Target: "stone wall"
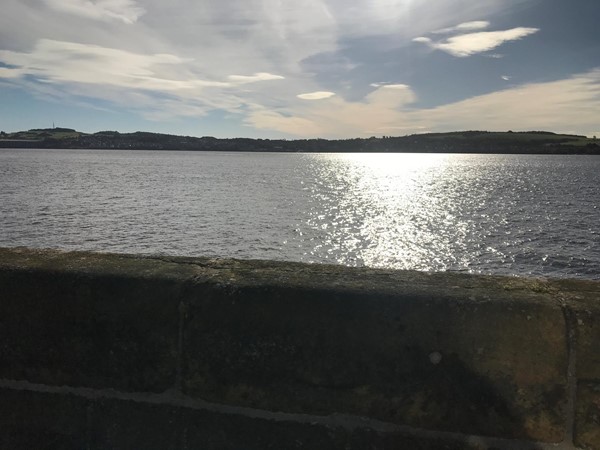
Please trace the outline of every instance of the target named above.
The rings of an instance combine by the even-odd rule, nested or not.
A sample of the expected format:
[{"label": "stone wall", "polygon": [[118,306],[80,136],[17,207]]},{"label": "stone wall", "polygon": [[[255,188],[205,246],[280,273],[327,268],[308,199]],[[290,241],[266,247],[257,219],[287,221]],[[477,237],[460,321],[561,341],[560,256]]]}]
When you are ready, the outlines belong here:
[{"label": "stone wall", "polygon": [[265,261],[216,260],[204,258],[154,257],[0,248],[0,448],[123,449],[515,449],[600,449],[600,281],[548,280],[368,269]]}]

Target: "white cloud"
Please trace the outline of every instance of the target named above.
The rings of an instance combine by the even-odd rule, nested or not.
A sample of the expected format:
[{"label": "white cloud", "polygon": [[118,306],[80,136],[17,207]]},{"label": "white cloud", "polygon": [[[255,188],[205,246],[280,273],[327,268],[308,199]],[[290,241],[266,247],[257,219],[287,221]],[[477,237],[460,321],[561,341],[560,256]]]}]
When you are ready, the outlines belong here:
[{"label": "white cloud", "polygon": [[[374,33],[394,35],[395,42],[485,14],[491,15],[526,0],[445,0],[433,8],[427,0],[356,0],[349,3],[345,0],[298,0],[294,2],[283,2],[279,0],[230,0],[223,2],[187,0],[3,0],[3,13],[0,17],[0,36],[1,48],[22,51],[28,49],[40,38],[68,41],[81,41],[107,47],[126,49],[130,51],[170,53],[203,61],[205,70],[213,76],[225,77],[230,74],[252,74],[258,69],[271,73],[279,73],[287,77],[292,73],[301,73],[300,62],[313,55],[336,51],[340,42],[347,38],[370,36]],[[75,16],[96,20],[74,20]],[[134,26],[123,27],[124,22]],[[43,2],[47,7],[38,7]]]},{"label": "white cloud", "polygon": [[21,70],[12,68],[8,68],[0,67],[0,80],[4,78],[5,79],[16,79],[22,76],[23,74]]},{"label": "white cloud", "polygon": [[409,87],[397,87],[389,88],[385,85],[368,94],[362,102],[349,102],[338,96],[330,98],[327,102],[305,102],[293,108],[285,108],[280,110],[260,111],[254,111],[246,118],[246,122],[257,128],[264,129],[274,129],[298,136],[307,137],[342,137],[355,136],[363,130],[372,130],[379,127],[399,126],[398,120],[399,108],[411,104],[415,99],[414,94]]},{"label": "white cloud", "polygon": [[326,99],[335,96],[336,94],[332,92],[324,91],[318,91],[316,92],[306,93],[297,95],[298,98],[305,100],[315,100]]},{"label": "white cloud", "polygon": [[458,129],[519,130],[547,130],[563,132],[575,130],[588,134],[600,120],[600,69],[577,75],[567,79],[544,83],[530,83],[485,95],[475,97],[451,104],[417,112],[412,116],[421,120],[427,120],[446,130]]},{"label": "white cloud", "polygon": [[148,12],[144,17],[143,23],[148,26],[146,32],[160,35],[164,40],[173,44],[174,52],[192,55],[202,61],[203,69],[222,77],[232,74],[246,75],[254,73],[258,67],[263,72],[279,74],[287,78],[289,73],[299,73],[299,62],[317,53],[332,51],[336,48],[336,20],[329,12],[323,0],[299,0],[295,2],[284,2],[276,0],[230,0],[223,2],[188,0],[148,0],[144,4]]},{"label": "white cloud", "polygon": [[432,40],[430,38],[426,37],[417,37],[413,39],[413,42],[423,43],[427,44],[431,44],[432,42]]},{"label": "white cloud", "polygon": [[[319,74],[306,74],[300,65],[302,61],[314,55],[338,51],[340,42],[345,39],[372,35],[374,31],[393,35],[396,43],[403,39],[479,16],[484,12],[490,14],[526,0],[447,0],[433,9],[426,0],[357,0],[350,3],[344,0],[299,0],[295,2],[284,2],[277,0],[230,0],[225,2],[186,0],[62,0],[3,0],[3,13],[0,18],[0,50],[29,51],[39,38],[70,42],[80,42],[142,54],[165,53],[193,59],[188,65],[205,78],[226,80],[230,74],[250,76],[259,69],[263,72],[280,75],[301,84],[300,93],[319,90],[320,86],[312,85],[308,77]],[[73,14],[95,20],[74,20]],[[38,7],[41,1],[48,7]]]},{"label": "white cloud", "polygon": [[409,86],[405,84],[386,84],[381,86],[381,88],[385,89],[400,90],[405,90],[410,89],[410,86]]},{"label": "white cloud", "polygon": [[412,41],[426,44],[432,48],[443,51],[457,57],[465,57],[492,50],[507,42],[518,40],[535,33],[540,30],[536,28],[518,27],[509,30],[471,33],[451,37],[445,40],[436,42],[426,37],[417,37]]},{"label": "white cloud", "polygon": [[202,116],[213,110],[238,111],[242,106],[236,87],[239,83],[214,79],[202,79],[190,66],[192,61],[170,54],[144,54],[91,45],[41,39],[31,52],[25,53],[0,50],[0,61],[11,66],[0,70],[0,80],[5,79],[42,99],[77,105],[86,104],[95,109],[96,100],[101,100],[115,108],[123,108],[153,120],[160,120],[181,116]]},{"label": "white cloud", "polygon": [[[403,134],[418,133],[424,130],[443,131],[475,129],[488,130],[548,130],[560,132],[575,130],[582,134],[592,135],[600,122],[600,69],[566,79],[547,83],[527,84],[429,109],[416,109],[410,106],[416,98],[410,87],[399,89],[387,89],[382,86],[367,96],[363,102],[349,102],[337,97],[331,100],[327,106],[321,103],[307,103],[304,108],[277,111],[261,112],[260,116],[250,115],[248,121],[258,128],[274,129],[299,136],[343,137],[356,136],[362,129],[367,136],[378,130],[403,129]],[[284,117],[286,128],[279,128]]]},{"label": "white cloud", "polygon": [[329,0],[323,1],[334,18],[341,32],[348,36],[360,36],[391,33],[402,38],[406,38],[424,33],[449,27],[457,23],[475,24],[483,21],[467,22],[474,17],[490,17],[498,12],[531,0],[445,0],[441,1],[421,0],[354,0],[350,2],[346,0]]},{"label": "white cloud", "polygon": [[283,76],[265,72],[259,72],[252,75],[232,75],[221,78],[213,77],[207,79],[194,60],[164,53],[148,54],[86,44],[44,39],[38,42],[30,52],[0,51],[0,61],[9,66],[0,68],[0,79],[18,85],[39,97],[80,105],[86,101],[93,105],[96,100],[112,103],[114,108],[124,108],[135,111],[152,120],[161,120],[181,116],[201,117],[213,109],[238,113],[244,110],[244,104],[256,97],[269,104],[269,87],[258,88],[251,92],[243,91],[242,87],[250,83],[286,80]]},{"label": "white cloud", "polygon": [[457,32],[471,31],[484,29],[489,27],[490,23],[489,21],[472,21],[470,22],[465,22],[453,27],[450,27],[439,30],[434,31],[431,33],[438,34],[449,34]]},{"label": "white cloud", "polygon": [[421,131],[419,132],[427,132],[422,130],[426,130],[426,127],[422,126],[384,126],[382,127],[378,127],[377,130],[388,130],[405,131],[403,132],[409,131],[414,133],[416,129]]},{"label": "white cloud", "polygon": [[384,87],[384,88],[397,89],[401,89],[408,88],[409,86],[405,84],[397,84],[389,82],[373,82],[375,83],[370,83],[369,86],[377,88]]},{"label": "white cloud", "polygon": [[238,75],[229,75],[227,78],[231,81],[238,84],[243,84],[256,82],[260,81],[281,80],[285,78],[285,77],[278,75],[271,74],[266,72],[260,72],[250,76]]},{"label": "white cloud", "polygon": [[245,124],[254,128],[263,129],[275,130],[292,135],[319,136],[322,132],[322,127],[318,124],[311,120],[306,118],[286,115],[280,112],[267,109],[259,105],[254,105],[250,114],[245,119]]},{"label": "white cloud", "polygon": [[23,53],[0,50],[0,61],[14,67],[3,71],[4,75],[11,78],[32,76],[43,82],[88,84],[158,91],[167,91],[215,86],[225,87],[231,84],[221,81],[203,80],[190,77],[168,77],[161,74],[165,66],[175,65],[182,66],[187,61],[171,54],[155,54],[147,55],[134,53],[122,50],[91,45],[43,39],[39,41],[31,53]]},{"label": "white cloud", "polygon": [[[315,55],[340,54],[343,43],[352,42],[362,44],[365,37],[387,34],[395,47],[415,36],[431,36],[415,40],[452,54],[475,54],[521,37],[505,34],[518,29],[487,33],[473,33],[486,28],[486,21],[466,21],[480,17],[493,17],[495,13],[529,0],[445,0],[434,8],[428,0],[299,0],[292,2],[273,0],[230,0],[226,2],[177,0],[3,0],[3,13],[0,17],[0,61],[11,66],[0,68],[0,81],[62,102],[103,100],[102,105],[133,110],[145,116],[160,119],[182,115],[193,117],[215,110],[238,114],[247,124],[302,135],[353,136],[360,130],[402,126],[417,130],[430,129],[430,123],[416,123],[416,115],[405,111],[415,100],[415,93],[405,84],[373,83],[374,91],[360,102],[348,102],[332,91],[340,93],[355,81],[351,79],[352,54],[345,65],[336,65],[329,84],[321,84],[320,69],[309,72],[302,65],[303,60]],[[433,29],[448,33],[462,33],[458,36],[426,34]],[[378,77],[392,76],[383,72]]]},{"label": "white cloud", "polygon": [[137,1],[131,0],[43,0],[48,6],[58,11],[80,16],[86,18],[100,20],[114,20],[123,22],[127,24],[133,24],[145,13],[145,9],[138,5]]}]

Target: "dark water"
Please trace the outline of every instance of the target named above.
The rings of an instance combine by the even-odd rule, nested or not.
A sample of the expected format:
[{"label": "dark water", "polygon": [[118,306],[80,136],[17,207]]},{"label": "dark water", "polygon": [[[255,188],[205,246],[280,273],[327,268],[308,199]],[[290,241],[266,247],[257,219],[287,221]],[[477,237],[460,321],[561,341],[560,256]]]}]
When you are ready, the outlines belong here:
[{"label": "dark water", "polygon": [[259,154],[253,153],[0,150],[0,246],[50,247],[115,252],[257,258],[439,271],[449,270],[485,273],[600,279],[600,156],[357,154]]}]

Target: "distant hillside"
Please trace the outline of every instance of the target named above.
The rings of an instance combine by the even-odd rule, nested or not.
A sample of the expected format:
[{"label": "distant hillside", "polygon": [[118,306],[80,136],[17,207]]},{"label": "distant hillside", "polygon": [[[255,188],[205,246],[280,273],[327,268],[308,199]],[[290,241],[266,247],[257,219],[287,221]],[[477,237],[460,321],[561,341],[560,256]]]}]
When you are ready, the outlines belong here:
[{"label": "distant hillside", "polygon": [[50,129],[35,129],[13,133],[0,133],[0,147],[9,148],[106,149],[157,150],[236,151],[299,152],[408,152],[431,153],[522,153],[545,154],[600,154],[600,141],[576,135],[557,134],[543,131],[519,132],[500,132],[470,131],[422,134],[399,137],[363,138],[336,140],[317,139],[277,140],[240,138],[222,139],[211,137],[191,137],[144,132],[122,133],[115,131],[103,131],[92,134],[83,133],[67,128],[52,128]]}]

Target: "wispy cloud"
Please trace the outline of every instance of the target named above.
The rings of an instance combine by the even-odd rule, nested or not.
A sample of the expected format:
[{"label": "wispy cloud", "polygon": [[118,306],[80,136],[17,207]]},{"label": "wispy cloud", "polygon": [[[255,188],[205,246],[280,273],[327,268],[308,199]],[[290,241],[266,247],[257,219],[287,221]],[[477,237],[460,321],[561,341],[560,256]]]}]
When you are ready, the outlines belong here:
[{"label": "wispy cloud", "polygon": [[239,98],[241,86],[260,81],[283,80],[282,76],[261,72],[246,76],[240,75],[209,79],[201,77],[190,59],[171,54],[147,54],[87,44],[41,39],[30,52],[19,52],[0,50],[0,60],[6,67],[0,67],[0,80],[4,79],[40,97],[80,105],[86,101],[93,107],[96,100],[112,103],[114,107],[140,112],[144,117],[154,120],[161,120],[176,117],[193,116],[200,117],[214,110],[239,112],[244,102]]},{"label": "wispy cloud", "polygon": [[322,135],[322,126],[310,119],[293,115],[287,115],[280,111],[270,110],[260,105],[253,105],[244,120],[245,125],[253,128],[260,129],[274,130],[296,136],[317,136]]},{"label": "wispy cloud", "polygon": [[[527,84],[433,108],[419,109],[409,108],[416,98],[412,88],[390,89],[383,86],[375,90],[362,102],[349,102],[338,97],[331,99],[331,103],[326,106],[320,103],[309,103],[304,109],[275,111],[261,111],[258,115],[250,114],[247,121],[257,128],[276,129],[300,136],[340,137],[357,134],[363,129],[363,135],[373,134],[375,130],[403,130],[406,134],[423,132],[423,130],[442,131],[471,129],[494,130],[551,130],[560,131],[579,130],[591,136],[600,121],[600,69],[566,79],[552,82]],[[283,121],[286,128],[279,128]]]},{"label": "wispy cloud", "polygon": [[410,89],[410,86],[409,86],[405,84],[393,84],[389,83],[391,84],[386,84],[379,86],[383,89],[400,90],[405,90]]},{"label": "wispy cloud", "polygon": [[485,95],[475,97],[451,104],[416,112],[413,116],[445,130],[473,128],[495,130],[548,130],[559,131],[580,130],[584,133],[588,133],[595,128],[594,124],[600,122],[600,68],[590,72],[576,75],[566,79],[543,83],[529,83]]},{"label": "wispy cloud", "polygon": [[[382,86],[376,89],[359,102],[349,102],[338,96],[332,97],[326,102],[305,102],[293,108],[287,108],[265,111],[264,109],[251,112],[246,119],[247,123],[259,129],[274,129],[298,136],[308,137],[312,136],[331,137],[354,136],[373,132],[366,130],[371,130],[381,127],[393,127],[402,123],[398,121],[400,109],[412,103],[417,98],[408,86],[400,84]],[[285,128],[278,128],[284,123]]]},{"label": "wispy cloud", "polygon": [[182,65],[186,60],[170,54],[140,54],[118,49],[68,42],[43,39],[38,42],[32,52],[24,53],[0,50],[0,60],[11,67],[3,71],[3,75],[10,78],[33,77],[40,81],[50,83],[68,83],[89,84],[127,88],[166,91],[214,86],[228,86],[229,84],[221,81],[203,80],[197,78],[169,77],[161,74],[165,66]]},{"label": "wispy cloud", "polygon": [[465,22],[453,27],[449,27],[438,30],[431,32],[434,34],[448,34],[452,33],[479,30],[487,28],[491,25],[489,21],[471,21],[469,22]]},{"label": "wispy cloud", "polygon": [[281,80],[286,77],[265,72],[260,72],[249,76],[241,75],[229,75],[227,78],[231,81],[238,84],[255,83],[253,82],[276,80]]},{"label": "wispy cloud", "polygon": [[423,43],[434,49],[443,51],[457,57],[466,57],[492,50],[502,45],[507,42],[519,40],[523,38],[539,31],[538,28],[519,27],[500,31],[492,31],[469,33],[450,37],[440,41],[434,41],[430,38],[426,37],[418,37],[413,39],[414,42]]},{"label": "wispy cloud", "polygon": [[347,35],[353,36],[394,33],[395,35],[404,37],[413,36],[434,30],[449,28],[454,24],[465,24],[463,32],[479,28],[482,21],[468,21],[474,17],[491,17],[497,12],[531,0],[448,0],[432,2],[431,0],[354,0],[350,3],[346,0],[327,0],[322,2],[336,22],[341,32]]},{"label": "wispy cloud", "polygon": [[[448,81],[435,64],[430,77],[418,77],[426,56],[410,47],[412,37],[423,45],[459,57],[475,55],[498,57],[503,44],[527,37],[539,29],[522,27],[496,31],[491,24],[499,11],[507,21],[514,6],[536,0],[445,0],[432,9],[430,0],[353,0],[302,0],[298,3],[269,0],[232,0],[225,2],[176,0],[4,0],[0,22],[0,82],[41,98],[108,108],[157,120],[179,117],[200,117],[216,110],[215,116],[235,117],[231,130],[240,122],[266,130],[275,130],[300,136],[350,136],[376,129],[431,130],[444,128],[446,114],[436,109],[417,110],[416,93],[431,86],[436,89]],[[514,73],[507,57],[496,77],[496,86],[501,83],[500,75]],[[461,118],[467,112],[456,109],[451,113]],[[471,100],[459,106],[470,109],[475,104]],[[468,96],[471,89],[465,88],[460,95]],[[437,118],[428,122],[427,114]]]},{"label": "wispy cloud", "polygon": [[324,91],[316,91],[318,92],[305,93],[297,95],[298,98],[305,100],[317,100],[329,98],[335,96],[336,94],[332,92]]},{"label": "wispy cloud", "polygon": [[0,50],[0,61],[8,66],[0,69],[0,78],[13,79],[32,77],[40,82],[56,84],[61,83],[86,85],[101,85],[105,87],[144,90],[160,93],[179,91],[198,90],[202,88],[215,87],[224,88],[262,81],[283,80],[285,77],[265,72],[259,72],[252,75],[230,75],[224,80],[209,80],[196,77],[189,67],[190,59],[181,58],[172,54],[144,54],[93,45],[43,39],[36,44],[32,52],[17,52]]},{"label": "wispy cloud", "polygon": [[123,22],[127,24],[133,24],[145,13],[145,9],[133,0],[43,0],[48,6],[56,10],[86,18],[100,20],[114,20]]}]

